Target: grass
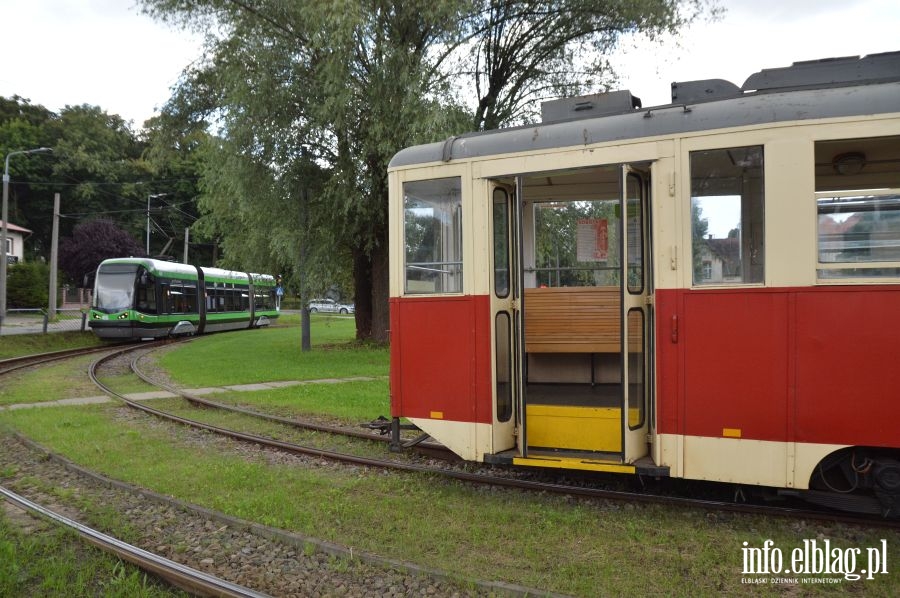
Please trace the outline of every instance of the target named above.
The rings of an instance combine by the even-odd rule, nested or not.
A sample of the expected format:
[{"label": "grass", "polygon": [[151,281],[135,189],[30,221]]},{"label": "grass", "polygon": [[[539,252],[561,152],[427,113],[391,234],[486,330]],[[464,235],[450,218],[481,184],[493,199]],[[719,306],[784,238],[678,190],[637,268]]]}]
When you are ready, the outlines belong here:
[{"label": "grass", "polygon": [[102,394],[88,378],[86,374],[87,369],[96,356],[88,356],[67,360],[58,364],[20,372],[0,387],[0,406],[22,403],[38,403],[64,398],[94,396]]},{"label": "grass", "polygon": [[[159,356],[158,363],[178,383],[188,387],[216,386],[262,382],[364,376],[384,376],[388,375],[389,349],[352,342],[355,322],[351,319],[317,315],[312,318],[311,333],[313,350],[302,354],[299,326],[293,325],[207,336]],[[291,324],[295,322],[288,318],[285,323]]]},{"label": "grass", "polygon": [[6,359],[19,356],[61,350],[101,345],[101,341],[90,332],[81,332],[70,331],[57,333],[39,334],[3,335],[0,344],[0,359]]},{"label": "grass", "polygon": [[379,415],[389,416],[389,385],[386,379],[379,380],[343,382],[339,384],[306,384],[250,393],[246,392],[232,392],[209,397],[223,403],[243,405],[269,413],[285,416],[298,415],[317,415],[334,417],[351,422],[359,422],[373,420]]},{"label": "grass", "polygon": [[[747,592],[741,584],[741,542],[760,547],[767,538],[786,549],[802,545],[802,538],[828,537],[839,546],[878,546],[881,538],[888,538],[891,563],[897,558],[900,533],[841,526],[823,526],[785,520],[542,495],[478,487],[421,475],[381,473],[364,469],[332,467],[315,458],[302,464],[272,466],[261,459],[243,457],[227,449],[230,443],[198,444],[186,430],[120,418],[117,405],[18,411],[0,414],[0,420],[83,465],[121,479],[228,513],[360,549],[481,578],[494,579],[583,596],[661,593],[684,596]],[[875,580],[844,585],[842,590],[887,596],[900,594],[900,576],[883,576]]]},{"label": "grass", "polygon": [[73,596],[97,596],[129,598],[133,597],[152,598],[168,596],[187,596],[182,592],[169,589],[149,578],[138,569],[83,543],[74,533],[58,528],[45,529],[40,533],[25,533],[10,522],[0,510],[0,596],[35,596],[67,598]]}]

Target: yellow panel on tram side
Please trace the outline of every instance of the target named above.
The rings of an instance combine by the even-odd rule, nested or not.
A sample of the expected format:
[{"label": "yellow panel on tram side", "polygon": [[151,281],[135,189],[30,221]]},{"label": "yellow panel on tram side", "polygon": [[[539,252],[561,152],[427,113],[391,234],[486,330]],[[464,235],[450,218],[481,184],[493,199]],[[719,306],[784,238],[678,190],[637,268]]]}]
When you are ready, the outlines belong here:
[{"label": "yellow panel on tram side", "polygon": [[586,407],[547,405],[526,405],[526,427],[529,446],[547,448],[602,452],[621,452],[621,410],[617,408]]},{"label": "yellow panel on tram side", "polygon": [[587,459],[566,457],[536,457],[522,458],[518,457],[513,459],[513,465],[521,466],[592,471],[615,473],[634,474],[638,469],[633,465],[619,464]]}]

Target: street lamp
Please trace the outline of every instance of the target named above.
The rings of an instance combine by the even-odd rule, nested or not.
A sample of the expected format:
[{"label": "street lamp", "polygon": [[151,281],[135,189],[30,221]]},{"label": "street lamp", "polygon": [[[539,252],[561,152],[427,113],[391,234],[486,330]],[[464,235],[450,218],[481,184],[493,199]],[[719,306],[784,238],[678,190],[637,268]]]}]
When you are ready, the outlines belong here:
[{"label": "street lamp", "polygon": [[163,197],[169,195],[169,193],[162,193],[158,194],[154,194],[148,195],[147,205],[146,220],[146,251],[148,258],[150,255],[150,240],[151,228],[150,209],[150,205],[151,199]]},{"label": "street lamp", "polygon": [[0,213],[0,253],[3,257],[0,260],[0,328],[6,317],[7,281],[7,270],[8,258],[7,254],[8,224],[8,189],[10,177],[9,176],[9,161],[11,156],[21,154],[44,153],[53,151],[51,148],[43,147],[35,149],[11,151],[7,154],[5,160],[5,167],[2,182],[2,213]]}]

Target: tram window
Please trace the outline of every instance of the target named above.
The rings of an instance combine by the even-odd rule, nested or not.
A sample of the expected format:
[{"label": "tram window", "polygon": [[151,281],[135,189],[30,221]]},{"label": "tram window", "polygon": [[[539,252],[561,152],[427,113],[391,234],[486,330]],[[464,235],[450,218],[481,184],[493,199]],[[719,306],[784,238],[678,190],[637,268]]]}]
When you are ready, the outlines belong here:
[{"label": "tram window", "polygon": [[206,312],[216,312],[216,302],[215,295],[216,291],[214,283],[208,282],[206,284]]},{"label": "tram window", "polygon": [[872,138],[820,141],[815,144],[815,164],[818,244],[818,278],[823,279],[900,277],[900,136]]},{"label": "tram window", "polygon": [[646,358],[644,344],[645,333],[644,314],[639,308],[628,311],[627,322],[629,349],[628,355],[629,363],[628,425],[631,430],[639,428],[644,425],[646,399],[645,401],[646,387],[644,382],[646,378]]},{"label": "tram window", "polygon": [[494,285],[496,297],[504,298],[509,295],[510,268],[509,255],[510,251],[509,236],[509,218],[508,195],[505,189],[497,188],[493,194],[494,246]]},{"label": "tram window", "polygon": [[138,280],[136,303],[137,310],[143,313],[150,314],[157,314],[156,288],[154,277],[145,271],[140,276]]},{"label": "tram window", "polygon": [[501,312],[497,314],[495,322],[496,352],[496,408],[498,421],[503,422],[509,421],[512,414],[512,388],[511,383],[512,369],[512,355],[510,347],[510,318],[508,313]]},{"label": "tram window", "polygon": [[274,309],[274,303],[271,296],[267,288],[255,287],[254,291],[255,305],[255,310],[265,310]]},{"label": "tram window", "polygon": [[405,292],[410,294],[449,293],[462,293],[462,218],[461,179],[456,177],[404,183]]},{"label": "tram window", "polygon": [[226,287],[224,291],[225,297],[225,311],[237,311],[235,292],[232,284],[225,284]]},{"label": "tram window", "polygon": [[135,283],[137,277],[138,267],[132,264],[105,264],[100,267],[96,282],[96,290],[94,302],[94,307],[108,313],[112,313],[132,308],[134,299]]},{"label": "tram window", "polygon": [[197,313],[197,290],[196,283],[188,281],[172,281],[168,289],[170,300],[171,313]]},{"label": "tram window", "polygon": [[621,259],[619,245],[621,210],[619,199],[609,200],[579,200],[540,202],[534,204],[535,283],[542,287],[570,287],[617,286],[620,280]]},{"label": "tram window", "polygon": [[690,152],[693,284],[728,284],[759,283],[764,281],[764,182],[762,145]]},{"label": "tram window", "polygon": [[637,175],[629,174],[626,180],[626,188],[627,192],[626,203],[627,250],[628,274],[627,286],[629,293],[635,294],[643,293],[644,287],[643,229],[644,231],[642,199],[642,181]]}]

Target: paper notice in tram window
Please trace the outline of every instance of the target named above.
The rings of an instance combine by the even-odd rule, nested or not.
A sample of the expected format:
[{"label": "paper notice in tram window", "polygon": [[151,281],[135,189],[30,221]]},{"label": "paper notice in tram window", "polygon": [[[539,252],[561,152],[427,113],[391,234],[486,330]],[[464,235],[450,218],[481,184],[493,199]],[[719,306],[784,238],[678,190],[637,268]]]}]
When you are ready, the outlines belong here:
[{"label": "paper notice in tram window", "polygon": [[577,220],[577,260],[580,262],[588,262],[607,261],[608,257],[608,223],[607,219],[599,219],[590,218]]}]

